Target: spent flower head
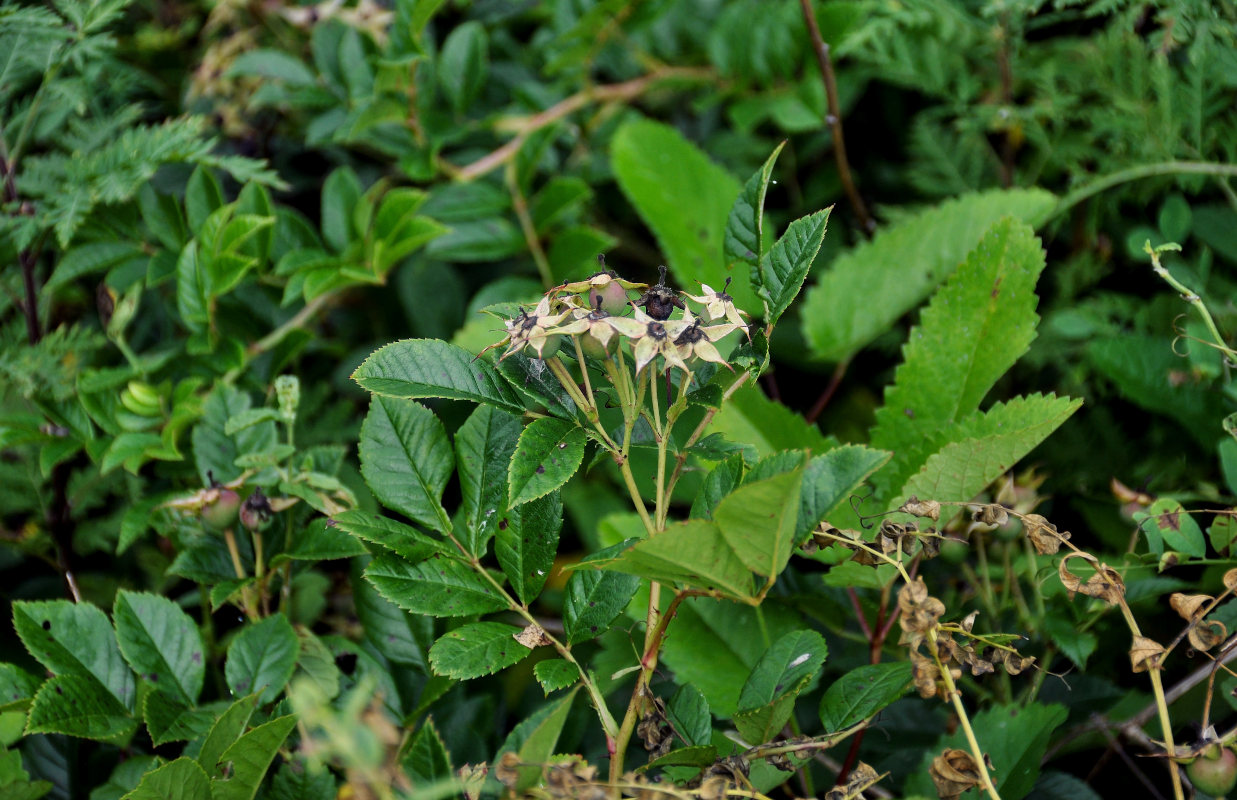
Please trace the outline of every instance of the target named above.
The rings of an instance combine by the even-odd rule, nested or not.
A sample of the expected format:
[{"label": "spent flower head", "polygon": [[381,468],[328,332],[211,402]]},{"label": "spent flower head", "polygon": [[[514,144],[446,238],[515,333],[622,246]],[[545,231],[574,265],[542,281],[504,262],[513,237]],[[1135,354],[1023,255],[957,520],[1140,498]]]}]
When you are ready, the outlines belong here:
[{"label": "spent flower head", "polygon": [[725,292],[733,279],[728,277],[721,291],[716,291],[706,284],[702,284],[702,295],[698,296],[682,293],[688,298],[704,306],[706,315],[710,321],[725,319],[736,327],[741,328],[750,337],[746,324],[741,317],[747,314],[736,307],[732,297]]},{"label": "spent flower head", "polygon": [[659,267],[660,278],[658,283],[649,289],[635,302],[635,306],[644,308],[648,316],[655,320],[663,321],[669,318],[674,308],[685,309],[684,305],[675,292],[665,284],[667,269],[664,265]]},{"label": "spent flower head", "polygon": [[733,372],[733,369],[721,355],[713,344],[735,330],[738,326],[731,324],[708,326],[702,326],[699,320],[694,317],[689,310],[685,310],[682,321],[686,325],[674,340],[679,355],[685,360],[693,357],[722,365]]},{"label": "spent flower head", "polygon": [[535,351],[538,358],[543,358],[545,347],[553,340],[554,334],[549,331],[571,313],[569,307],[562,307],[553,311],[555,300],[552,293],[547,293],[541,299],[531,313],[522,307],[516,317],[505,322],[507,337],[486,348],[482,352],[506,344],[507,348],[499,360],[503,360],[527,347]]},{"label": "spent flower head", "polygon": [[634,307],[634,316],[630,318],[612,318],[611,325],[633,343],[632,348],[637,374],[658,355],[663,356],[667,367],[679,367],[685,371],[689,371],[674,341],[690,326],[684,320],[659,320]]}]

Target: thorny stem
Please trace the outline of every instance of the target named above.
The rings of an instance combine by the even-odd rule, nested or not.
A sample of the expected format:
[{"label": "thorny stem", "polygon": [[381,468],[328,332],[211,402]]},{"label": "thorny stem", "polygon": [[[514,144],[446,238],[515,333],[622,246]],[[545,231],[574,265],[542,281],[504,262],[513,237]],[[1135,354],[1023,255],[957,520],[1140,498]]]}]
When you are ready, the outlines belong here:
[{"label": "thorny stem", "polygon": [[527,202],[520,187],[515,160],[507,162],[505,173],[505,181],[512,198],[512,204],[523,234],[544,286],[547,290],[553,287],[555,283],[549,262],[530,214]]},{"label": "thorny stem", "polygon": [[811,0],[800,0],[801,9],[811,38],[826,91],[827,103],[826,121],[832,134],[836,164],[845,192],[865,234],[869,236],[875,228],[875,224],[855,186],[846,151],[837,87],[832,64],[829,45],[823,41]]},{"label": "thorny stem", "polygon": [[457,181],[471,181],[488,173],[512,160],[531,134],[562,119],[592,103],[627,102],[650,90],[659,84],[670,80],[711,81],[717,77],[712,69],[690,68],[663,68],[624,83],[589,87],[534,115],[508,118],[497,123],[496,130],[515,132],[514,138],[485,156],[461,168],[440,159],[439,166]]}]

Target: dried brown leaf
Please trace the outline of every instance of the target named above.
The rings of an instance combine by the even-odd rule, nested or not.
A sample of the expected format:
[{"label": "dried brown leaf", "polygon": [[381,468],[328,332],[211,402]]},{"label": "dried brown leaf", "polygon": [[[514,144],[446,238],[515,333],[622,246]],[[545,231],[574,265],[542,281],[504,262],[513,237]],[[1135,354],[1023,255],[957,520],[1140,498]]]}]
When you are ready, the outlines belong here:
[{"label": "dried brown leaf", "polygon": [[1225,588],[1231,591],[1237,591],[1237,568],[1233,568],[1225,572],[1222,580]]},{"label": "dried brown leaf", "polygon": [[1188,595],[1181,593],[1173,593],[1170,597],[1170,606],[1184,619],[1191,622],[1201,619],[1205,614],[1208,608],[1214,601],[1213,597],[1206,595]]},{"label": "dried brown leaf", "polygon": [[1130,651],[1130,657],[1132,665],[1132,671],[1136,673],[1145,672],[1153,668],[1158,668],[1159,657],[1164,651],[1164,647],[1157,642],[1147,637],[1141,636],[1135,636]]},{"label": "dried brown leaf", "polygon": [[1057,527],[1040,514],[1026,514],[1023,519],[1023,526],[1026,534],[1039,554],[1044,555],[1049,555],[1057,553],[1062,542],[1067,541],[1072,535],[1068,532],[1058,532]]},{"label": "dried brown leaf", "polygon": [[536,624],[530,624],[518,633],[514,634],[513,638],[521,644],[530,649],[542,646],[546,646],[552,643],[545,630],[540,626]]},{"label": "dried brown leaf", "polygon": [[1188,634],[1188,639],[1192,647],[1197,650],[1206,651],[1224,641],[1227,635],[1226,628],[1223,623],[1215,620],[1200,621],[1190,627]]},{"label": "dried brown leaf", "polygon": [[941,505],[938,501],[931,500],[925,501],[920,501],[917,497],[912,495],[898,510],[898,511],[920,517],[928,518],[934,521],[939,521]]},{"label": "dried brown leaf", "polygon": [[1002,506],[998,504],[987,504],[978,506],[972,510],[972,520],[983,525],[994,526],[1000,526],[1005,524],[1008,520],[1008,514],[1006,509]]},{"label": "dried brown leaf", "polygon": [[[1067,590],[1072,593],[1078,593],[1099,598],[1111,604],[1119,604],[1124,596],[1124,583],[1119,573],[1088,554],[1082,553],[1070,553],[1059,562],[1058,571],[1060,579]],[[1068,562],[1075,558],[1081,558],[1095,568],[1095,573],[1084,583],[1081,578],[1071,572],[1068,567]]]},{"label": "dried brown leaf", "polygon": [[971,754],[962,749],[947,749],[933,760],[930,769],[930,775],[941,800],[953,800],[969,789],[981,786],[980,772],[978,765]]}]

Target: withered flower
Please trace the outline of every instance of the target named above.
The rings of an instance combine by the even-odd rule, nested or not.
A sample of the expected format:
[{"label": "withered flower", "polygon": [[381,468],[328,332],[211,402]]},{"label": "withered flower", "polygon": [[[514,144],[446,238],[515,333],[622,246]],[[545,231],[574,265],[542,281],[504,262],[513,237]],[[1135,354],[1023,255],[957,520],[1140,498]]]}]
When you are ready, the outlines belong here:
[{"label": "withered flower", "polygon": [[676,338],[674,343],[680,356],[685,360],[692,357],[722,365],[733,372],[733,368],[724,359],[713,344],[734,330],[735,326],[727,324],[705,327],[686,309],[682,320],[687,325]]},{"label": "withered flower", "polygon": [[688,326],[684,321],[658,320],[636,308],[633,318],[612,318],[611,324],[621,333],[633,342],[633,352],[637,374],[658,355],[662,355],[668,367],[679,367],[686,372],[690,370],[679,353],[675,341]]},{"label": "withered flower", "polygon": [[635,302],[635,306],[644,308],[648,316],[658,321],[664,321],[669,318],[674,308],[685,309],[684,305],[675,292],[665,284],[667,269],[664,265],[659,267],[660,278],[658,283],[649,289]]},{"label": "withered flower", "polygon": [[709,321],[724,319],[747,332],[747,327],[742,318],[747,313],[738,309],[734,304],[733,298],[725,292],[733,279],[728,276],[722,290],[716,291],[706,284],[702,284],[702,294],[698,296],[682,293],[688,298],[704,306]]}]

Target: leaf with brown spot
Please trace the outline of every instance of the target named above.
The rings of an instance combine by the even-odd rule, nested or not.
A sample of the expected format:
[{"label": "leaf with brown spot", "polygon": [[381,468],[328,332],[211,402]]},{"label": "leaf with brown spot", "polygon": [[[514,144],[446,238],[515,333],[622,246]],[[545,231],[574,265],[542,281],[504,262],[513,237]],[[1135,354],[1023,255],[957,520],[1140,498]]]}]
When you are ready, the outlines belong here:
[{"label": "leaf with brown spot", "polygon": [[[1063,558],[1057,568],[1062,583],[1069,592],[1082,594],[1099,598],[1111,604],[1120,604],[1124,595],[1124,583],[1119,573],[1088,554],[1082,553],[1071,553]],[[1081,578],[1069,571],[1068,562],[1074,558],[1081,558],[1088,562],[1095,569],[1095,573],[1084,583]]]},{"label": "leaf with brown spot", "polygon": [[1135,636],[1130,652],[1130,656],[1133,672],[1138,673],[1159,667],[1158,658],[1164,651],[1164,647],[1150,638],[1142,636]]}]

